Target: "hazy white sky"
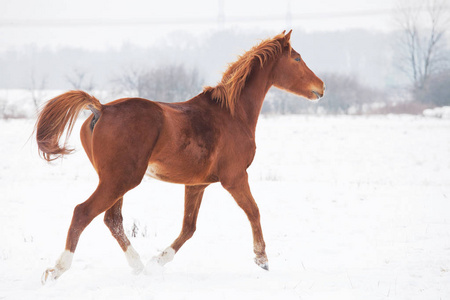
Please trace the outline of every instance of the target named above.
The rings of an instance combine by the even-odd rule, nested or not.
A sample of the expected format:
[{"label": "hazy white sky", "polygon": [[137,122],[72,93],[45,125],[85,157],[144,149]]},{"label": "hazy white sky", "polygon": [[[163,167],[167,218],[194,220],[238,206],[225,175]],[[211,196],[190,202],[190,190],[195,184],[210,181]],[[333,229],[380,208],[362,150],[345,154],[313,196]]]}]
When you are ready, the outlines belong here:
[{"label": "hazy white sky", "polygon": [[[0,0],[0,50],[30,44],[41,46],[75,46],[91,48],[120,47],[125,41],[141,45],[148,45],[172,31],[185,31],[191,34],[197,34],[221,28],[253,29],[257,28],[271,31],[277,33],[290,27],[310,31],[332,31],[353,28],[362,28],[371,30],[388,31],[392,26],[392,9],[396,0],[310,0],[306,1],[300,0],[161,0],[75,0]],[[224,22],[218,22],[221,11]]]}]

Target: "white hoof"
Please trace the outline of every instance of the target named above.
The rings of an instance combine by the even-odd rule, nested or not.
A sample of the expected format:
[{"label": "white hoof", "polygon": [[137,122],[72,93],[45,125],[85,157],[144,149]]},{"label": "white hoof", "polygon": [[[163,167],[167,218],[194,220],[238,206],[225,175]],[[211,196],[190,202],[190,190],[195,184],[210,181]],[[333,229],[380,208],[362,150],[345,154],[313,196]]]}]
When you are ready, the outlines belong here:
[{"label": "white hoof", "polygon": [[41,282],[43,286],[49,282],[55,281],[57,278],[56,274],[55,269],[51,268],[49,268],[42,274],[41,278]]},{"label": "white hoof", "polygon": [[147,275],[158,275],[162,274],[163,270],[163,266],[167,263],[173,260],[175,254],[175,250],[173,248],[169,247],[168,247],[159,255],[152,258],[147,264],[144,270],[144,274]]},{"label": "white hoof", "polygon": [[146,265],[143,273],[148,276],[153,276],[157,277],[162,275],[164,271],[164,267],[157,262],[155,258],[154,258],[150,260],[149,261]]}]

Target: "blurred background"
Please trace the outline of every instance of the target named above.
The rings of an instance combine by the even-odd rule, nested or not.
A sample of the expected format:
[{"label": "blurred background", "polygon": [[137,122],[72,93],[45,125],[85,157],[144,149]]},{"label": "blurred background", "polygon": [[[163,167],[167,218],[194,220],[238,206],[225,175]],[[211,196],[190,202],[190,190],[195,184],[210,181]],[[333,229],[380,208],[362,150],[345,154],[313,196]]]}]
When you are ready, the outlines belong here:
[{"label": "blurred background", "polygon": [[318,103],[312,103],[273,88],[267,96],[262,112],[269,114],[374,114],[397,113],[422,114],[425,109],[450,105],[450,49],[449,44],[450,6],[447,0],[383,0],[375,1],[343,0],[338,2],[333,0],[300,1],[292,0],[252,0],[248,1],[228,0],[155,1],[143,0],[98,0],[59,1],[43,0],[0,0],[0,119],[34,117],[37,108],[45,101],[59,93],[69,89],[81,89],[92,93],[104,102],[125,96],[137,96],[159,101],[184,101],[198,94],[204,85],[216,85],[228,64],[263,39],[271,37],[285,30],[293,29],[292,44],[313,71],[327,83],[327,96]]}]

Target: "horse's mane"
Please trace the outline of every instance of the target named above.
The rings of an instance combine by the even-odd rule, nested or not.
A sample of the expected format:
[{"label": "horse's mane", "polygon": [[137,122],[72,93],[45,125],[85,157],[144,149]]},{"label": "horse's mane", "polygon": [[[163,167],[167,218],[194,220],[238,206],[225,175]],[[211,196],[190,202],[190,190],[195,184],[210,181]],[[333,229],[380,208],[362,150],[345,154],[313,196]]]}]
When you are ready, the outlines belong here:
[{"label": "horse's mane", "polygon": [[233,116],[234,114],[236,103],[253,68],[258,61],[261,67],[261,69],[268,60],[275,59],[284,50],[280,41],[284,36],[284,34],[280,34],[272,38],[267,39],[258,44],[238,58],[238,60],[230,64],[228,68],[224,73],[221,81],[214,87],[209,86],[204,88],[204,92],[210,92],[212,99],[218,102],[223,107],[227,108]]}]

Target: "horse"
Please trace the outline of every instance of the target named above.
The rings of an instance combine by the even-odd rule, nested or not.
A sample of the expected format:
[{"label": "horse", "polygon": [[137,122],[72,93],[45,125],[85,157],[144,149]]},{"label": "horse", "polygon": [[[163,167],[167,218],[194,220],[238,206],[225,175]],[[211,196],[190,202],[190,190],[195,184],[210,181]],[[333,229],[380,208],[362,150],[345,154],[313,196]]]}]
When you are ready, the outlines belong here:
[{"label": "horse", "polygon": [[[69,91],[48,101],[39,112],[35,128],[39,154],[48,162],[71,153],[67,140],[81,111],[88,109],[93,113],[85,120],[81,128],[80,138],[84,149],[99,178],[98,186],[88,199],[75,207],[67,236],[65,248],[54,267],[46,269],[41,278],[43,285],[49,280],[55,280],[70,268],[81,233],[95,217],[104,212],[104,222],[124,252],[129,265],[136,274],[145,269],[139,255],[132,246],[124,231],[121,210],[125,193],[139,185],[145,174],[163,181],[185,185],[184,215],[181,232],[173,243],[151,261],[163,266],[171,261],[186,241],[192,237],[196,229],[196,222],[204,191],[210,184],[218,182],[227,190],[247,216],[251,226],[253,238],[254,261],[260,267],[268,271],[268,263],[258,207],[250,190],[247,171],[253,160],[256,151],[255,132],[258,119],[266,93],[273,86],[313,101],[321,98],[325,91],[325,84],[307,66],[299,53],[292,48],[290,40],[292,30],[262,41],[230,64],[218,85],[205,87],[201,93],[186,102],[170,103],[155,102],[141,98],[122,98],[103,105],[97,98],[82,91]],[[60,144],[60,140],[66,131],[64,143]]]}]

